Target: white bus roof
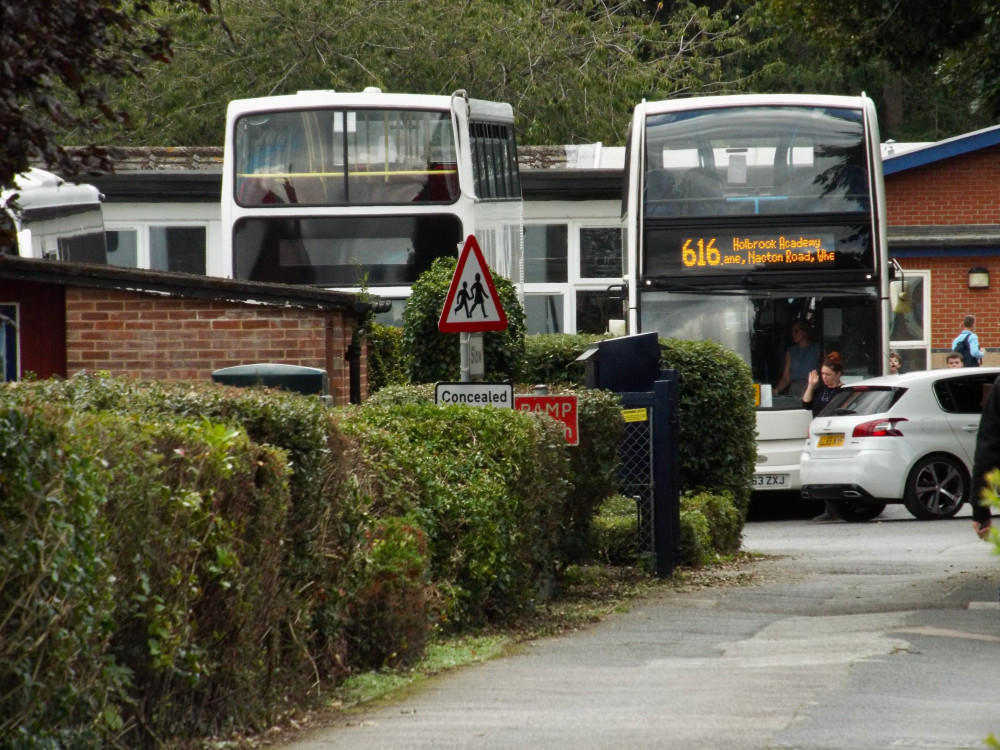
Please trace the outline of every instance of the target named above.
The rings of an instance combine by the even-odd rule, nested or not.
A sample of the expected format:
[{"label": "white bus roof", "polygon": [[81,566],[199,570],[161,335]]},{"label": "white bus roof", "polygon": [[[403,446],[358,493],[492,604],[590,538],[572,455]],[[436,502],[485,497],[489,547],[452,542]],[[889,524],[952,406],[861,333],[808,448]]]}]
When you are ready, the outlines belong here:
[{"label": "white bus roof", "polygon": [[749,94],[745,95],[728,95],[682,98],[653,101],[645,101],[638,106],[644,107],[647,114],[652,114],[697,109],[748,106],[807,106],[833,108],[861,109],[872,102],[865,96],[846,96],[803,94]]},{"label": "white bus roof", "polygon": [[[269,110],[278,111],[339,107],[416,109],[425,110],[448,110],[453,95],[388,93],[376,88],[369,88],[361,92],[339,92],[332,90],[320,90],[300,91],[295,94],[233,100],[228,105],[228,117],[232,119],[244,114]],[[475,117],[513,123],[513,109],[510,104],[469,98],[470,109]]]},{"label": "white bus roof", "polygon": [[56,175],[40,169],[32,169],[25,173],[14,176],[14,189],[5,190],[0,193],[0,205],[5,209],[11,197],[17,194],[17,204],[20,210],[26,211],[71,205],[101,204],[103,197],[97,188],[89,184],[78,184],[67,182]]}]

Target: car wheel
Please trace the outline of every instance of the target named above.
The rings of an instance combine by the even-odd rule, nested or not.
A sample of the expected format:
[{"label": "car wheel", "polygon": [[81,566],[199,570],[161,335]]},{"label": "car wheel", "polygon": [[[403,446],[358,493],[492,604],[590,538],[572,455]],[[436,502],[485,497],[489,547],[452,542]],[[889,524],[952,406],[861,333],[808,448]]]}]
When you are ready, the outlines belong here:
[{"label": "car wheel", "polygon": [[836,500],[831,502],[838,516],[845,521],[849,522],[858,523],[866,522],[875,518],[883,512],[885,508],[885,504],[877,504],[848,500]]},{"label": "car wheel", "polygon": [[907,479],[904,500],[905,507],[915,517],[922,520],[944,519],[953,517],[963,505],[970,488],[970,483],[963,465],[954,458],[943,455],[925,457],[914,467]]}]

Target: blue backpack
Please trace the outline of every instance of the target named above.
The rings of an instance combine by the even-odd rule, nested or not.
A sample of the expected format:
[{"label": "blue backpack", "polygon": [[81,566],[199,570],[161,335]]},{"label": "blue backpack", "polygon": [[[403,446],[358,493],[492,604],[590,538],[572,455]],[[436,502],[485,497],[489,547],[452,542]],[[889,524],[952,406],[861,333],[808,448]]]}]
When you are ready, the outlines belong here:
[{"label": "blue backpack", "polygon": [[953,350],[961,355],[964,367],[976,367],[980,365],[980,361],[971,355],[971,346],[969,341],[970,335],[966,334],[957,341]]}]

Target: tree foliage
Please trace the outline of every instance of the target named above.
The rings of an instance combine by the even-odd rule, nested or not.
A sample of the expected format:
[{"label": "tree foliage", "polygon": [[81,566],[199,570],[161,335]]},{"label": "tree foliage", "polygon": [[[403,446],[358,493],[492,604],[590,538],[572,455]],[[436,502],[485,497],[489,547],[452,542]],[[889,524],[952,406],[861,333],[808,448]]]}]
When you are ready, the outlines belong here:
[{"label": "tree foliage", "polygon": [[632,108],[639,100],[722,90],[722,59],[742,45],[738,22],[693,2],[671,2],[670,9],[650,10],[642,0],[441,0],[217,0],[216,12],[208,18],[193,8],[170,14],[170,27],[175,39],[173,64],[152,69],[144,78],[121,81],[114,100],[135,115],[132,125],[106,133],[118,145],[217,145],[222,143],[225,106],[230,99],[292,93],[302,89],[360,90],[371,85],[390,91],[448,94],[463,88],[473,97],[511,102],[517,115],[520,144],[603,142],[621,145]]},{"label": "tree foliage", "polygon": [[906,77],[915,71],[946,91],[957,89],[961,95],[969,94],[964,111],[978,112],[990,118],[1000,115],[1000,9],[992,0],[910,0],[906,3],[874,0],[770,0],[777,18],[790,23],[799,33],[831,54],[839,64],[857,66],[876,61],[883,62],[893,74]]},{"label": "tree foliage", "polygon": [[[449,94],[460,87],[474,97],[507,101],[514,106],[521,145],[595,142],[622,145],[633,106],[641,100],[718,93],[785,91],[855,94],[865,91],[877,101],[885,138],[931,140],[989,125],[1000,112],[1000,9],[983,0],[915,0],[905,3],[864,0],[477,0],[89,0],[0,1],[0,155],[2,184],[31,164],[43,163],[69,177],[108,165],[103,150],[92,146],[216,146],[222,143],[226,105],[230,100],[322,88],[350,91],[376,85],[384,90]],[[63,146],[84,146],[68,155]]]},{"label": "tree foliage", "polygon": [[[140,74],[147,62],[170,59],[169,40],[163,29],[153,22],[151,0],[46,0],[42,2],[2,0],[0,8],[0,185],[10,185],[14,175],[27,170],[32,163],[42,161],[66,176],[107,165],[99,149],[85,149],[70,157],[59,142],[58,135],[77,128],[92,132],[102,122],[123,122],[123,112],[111,104],[104,83]],[[187,4],[207,9],[211,0],[162,0],[167,6]]]}]

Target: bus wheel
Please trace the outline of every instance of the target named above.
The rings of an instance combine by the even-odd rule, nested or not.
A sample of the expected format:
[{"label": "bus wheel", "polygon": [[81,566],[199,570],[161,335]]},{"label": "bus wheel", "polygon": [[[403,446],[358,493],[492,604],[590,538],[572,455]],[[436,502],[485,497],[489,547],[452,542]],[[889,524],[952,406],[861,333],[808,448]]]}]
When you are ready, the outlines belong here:
[{"label": "bus wheel", "polygon": [[835,500],[832,504],[838,516],[845,521],[850,522],[857,523],[870,521],[880,515],[885,509],[885,504],[879,504],[867,503],[850,500]]}]

